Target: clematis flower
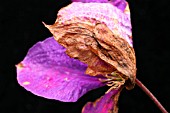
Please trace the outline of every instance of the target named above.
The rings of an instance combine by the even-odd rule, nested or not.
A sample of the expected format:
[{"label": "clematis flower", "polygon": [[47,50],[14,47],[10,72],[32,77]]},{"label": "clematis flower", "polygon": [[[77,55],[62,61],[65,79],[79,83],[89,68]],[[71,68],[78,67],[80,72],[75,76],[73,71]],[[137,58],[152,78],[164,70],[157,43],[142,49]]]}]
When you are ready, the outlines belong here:
[{"label": "clematis flower", "polygon": [[114,0],[110,1],[104,0],[87,1],[73,0],[74,2],[66,7],[62,8],[58,13],[58,17],[54,25],[48,25],[44,24],[51,32],[53,36],[35,44],[28,52],[23,61],[17,65],[17,77],[18,83],[26,89],[34,94],[45,98],[58,100],[65,102],[75,102],[83,95],[89,91],[106,85],[110,86],[110,89],[99,99],[94,102],[90,102],[85,105],[82,111],[84,113],[117,113],[118,111],[117,103],[120,92],[124,86],[128,89],[132,89],[134,87],[136,76],[136,61],[134,51],[132,45],[130,15],[128,5],[124,0]]}]

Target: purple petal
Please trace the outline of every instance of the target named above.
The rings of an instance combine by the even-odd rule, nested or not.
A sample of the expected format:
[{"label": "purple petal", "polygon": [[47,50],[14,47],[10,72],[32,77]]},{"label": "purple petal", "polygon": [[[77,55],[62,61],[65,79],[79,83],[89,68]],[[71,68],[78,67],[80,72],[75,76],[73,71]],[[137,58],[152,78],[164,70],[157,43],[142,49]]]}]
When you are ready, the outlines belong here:
[{"label": "purple petal", "polygon": [[127,5],[126,1],[124,0],[111,0],[111,4],[112,4],[118,8],[119,9],[123,11],[124,11]]},{"label": "purple petal", "polygon": [[127,4],[125,0],[109,0],[111,1],[105,0],[72,0],[72,2],[76,2],[89,3],[110,3],[115,6],[119,9],[123,11],[125,10]]},{"label": "purple petal", "polygon": [[[84,18],[92,20],[94,19],[101,22],[102,23],[106,24],[109,29],[115,34],[125,39],[130,45],[131,46],[133,46],[132,39],[131,23],[130,18],[130,13],[127,1],[126,3],[126,7],[124,11],[121,10],[116,7],[117,6],[112,5],[112,2],[107,3],[88,3],[74,2],[66,7],[65,7],[60,10],[59,11],[57,15],[58,17],[56,21],[56,22],[63,23],[73,19],[78,18],[75,22],[78,22],[87,24],[87,20],[86,22],[82,21],[83,19]],[[91,25],[95,25],[95,21],[90,22],[90,20],[88,23]],[[122,0],[123,4],[125,1]],[[115,3],[115,4],[119,4],[117,3]],[[114,0],[113,2],[114,4]]]},{"label": "purple petal", "polygon": [[107,93],[99,99],[94,102],[95,103],[91,102],[88,102],[84,107],[82,111],[82,113],[116,113],[118,112],[117,103],[118,99],[121,89],[120,87],[119,89],[115,90],[111,90],[111,91]]},{"label": "purple petal", "polygon": [[92,2],[101,3],[105,3],[109,1],[107,0],[72,0],[72,2],[79,2],[88,3]]},{"label": "purple petal", "polygon": [[53,99],[68,102],[73,102],[77,101],[80,97],[90,90],[103,86],[105,85],[99,81],[97,77],[93,77],[88,75],[85,75],[84,72],[85,71],[87,66],[79,61],[71,58],[65,54],[65,48],[57,43],[53,38],[49,38],[42,42],[39,42],[32,47],[28,52],[26,57],[25,58],[21,63],[17,65],[17,79],[19,84],[29,91],[36,95],[44,97],[49,99]]}]

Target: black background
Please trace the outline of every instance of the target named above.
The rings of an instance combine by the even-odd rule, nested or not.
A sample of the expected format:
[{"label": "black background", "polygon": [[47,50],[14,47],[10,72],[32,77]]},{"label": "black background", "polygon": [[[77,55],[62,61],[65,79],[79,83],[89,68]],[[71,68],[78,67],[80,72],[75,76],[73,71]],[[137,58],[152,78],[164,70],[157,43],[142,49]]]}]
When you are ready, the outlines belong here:
[{"label": "black background", "polygon": [[[19,86],[16,80],[16,75],[15,64],[16,64],[23,60],[29,48],[38,41],[43,40],[51,35],[49,31],[43,26],[42,21],[48,24],[53,24],[56,18],[57,12],[60,9],[72,2],[68,0],[5,0],[0,2],[0,113],[80,113],[81,110],[84,104],[89,101],[93,101],[102,95],[103,95],[107,88],[100,88],[96,90],[90,92],[81,98],[78,102],[74,103],[65,103],[54,100],[50,100],[40,97],[34,95],[27,91],[23,88]],[[161,0],[157,1],[153,0],[128,0],[130,6],[131,12],[131,16],[133,31],[134,48],[136,52],[137,62],[137,78],[141,80],[167,109],[170,111],[170,74],[169,63],[170,53],[169,48],[170,28],[168,24],[170,20],[170,7],[167,0]],[[133,90],[129,91],[124,89],[120,96],[119,103],[119,113],[161,113],[155,105],[149,98],[137,85]]]}]

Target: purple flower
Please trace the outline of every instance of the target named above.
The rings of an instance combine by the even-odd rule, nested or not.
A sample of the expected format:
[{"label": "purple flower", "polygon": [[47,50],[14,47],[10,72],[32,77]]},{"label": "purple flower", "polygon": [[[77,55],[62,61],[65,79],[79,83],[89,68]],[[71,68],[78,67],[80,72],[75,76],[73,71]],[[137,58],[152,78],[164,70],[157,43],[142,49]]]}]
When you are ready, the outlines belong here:
[{"label": "purple flower", "polygon": [[[19,84],[29,91],[36,95],[41,96],[45,98],[59,100],[65,102],[73,102],[77,101],[80,97],[89,91],[103,86],[107,85],[111,87],[100,99],[93,103],[90,102],[85,105],[82,111],[84,113],[111,113],[109,112],[118,113],[117,103],[120,92],[125,85],[127,89],[132,89],[134,87],[134,83],[136,71],[136,62],[132,46],[131,31],[131,27],[129,15],[125,14],[116,7],[108,3],[103,4],[99,3],[77,3],[73,3],[59,11],[57,20],[54,25],[45,25],[51,32],[54,37],[47,38],[47,39],[34,45],[28,52],[26,56],[22,62],[17,65],[17,79]],[[96,9],[99,13],[91,12],[90,11]],[[102,15],[107,13],[109,15]]]}]

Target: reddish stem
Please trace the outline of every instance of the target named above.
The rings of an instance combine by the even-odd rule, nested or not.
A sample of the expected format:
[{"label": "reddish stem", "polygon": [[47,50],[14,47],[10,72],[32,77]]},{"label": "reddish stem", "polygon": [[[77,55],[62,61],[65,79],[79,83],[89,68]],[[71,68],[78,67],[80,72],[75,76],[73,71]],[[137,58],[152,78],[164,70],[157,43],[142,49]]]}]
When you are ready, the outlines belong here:
[{"label": "reddish stem", "polygon": [[163,113],[168,113],[168,112],[156,98],[143,84],[137,79],[135,80],[137,85],[151,98],[157,106],[162,112]]}]

